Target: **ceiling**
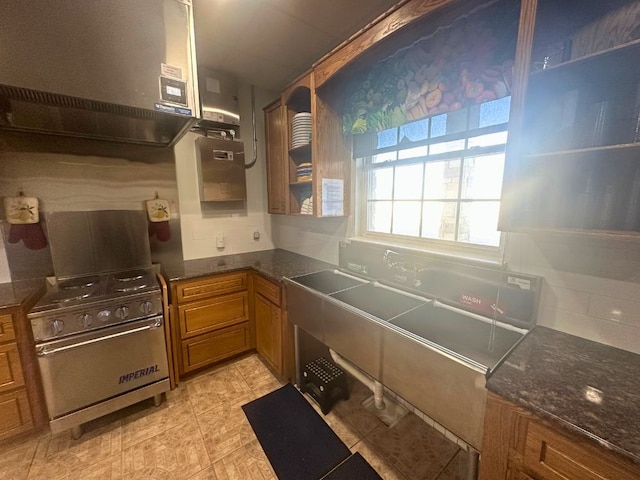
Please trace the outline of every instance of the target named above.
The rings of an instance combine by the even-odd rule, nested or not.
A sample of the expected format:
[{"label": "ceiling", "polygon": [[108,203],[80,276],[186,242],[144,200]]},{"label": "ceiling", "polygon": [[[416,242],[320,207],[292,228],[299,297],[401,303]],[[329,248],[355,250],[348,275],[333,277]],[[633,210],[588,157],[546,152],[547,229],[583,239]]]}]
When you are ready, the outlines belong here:
[{"label": "ceiling", "polygon": [[278,91],[297,76],[308,70],[315,61],[395,4],[399,0],[193,0],[195,21],[196,51],[198,65],[233,74],[241,81],[269,90]]}]

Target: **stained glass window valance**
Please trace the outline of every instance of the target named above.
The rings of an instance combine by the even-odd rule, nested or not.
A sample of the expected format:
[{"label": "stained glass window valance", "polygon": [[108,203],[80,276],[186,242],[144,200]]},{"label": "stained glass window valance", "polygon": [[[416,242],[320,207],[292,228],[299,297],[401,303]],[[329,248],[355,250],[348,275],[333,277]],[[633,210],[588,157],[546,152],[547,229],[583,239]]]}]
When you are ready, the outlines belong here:
[{"label": "stained glass window valance", "polygon": [[355,77],[346,90],[343,115],[343,129],[345,134],[371,132],[377,132],[425,117],[458,110],[511,95],[511,91],[519,9],[513,2],[489,2],[477,7],[471,14],[463,16],[397,52],[392,56],[375,64],[367,71]]}]

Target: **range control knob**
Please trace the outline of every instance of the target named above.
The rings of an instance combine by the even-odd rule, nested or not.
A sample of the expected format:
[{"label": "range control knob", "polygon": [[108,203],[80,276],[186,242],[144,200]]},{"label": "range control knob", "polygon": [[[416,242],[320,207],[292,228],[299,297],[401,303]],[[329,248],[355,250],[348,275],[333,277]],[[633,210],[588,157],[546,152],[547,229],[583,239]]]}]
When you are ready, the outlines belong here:
[{"label": "range control knob", "polygon": [[78,318],[79,323],[82,328],[87,328],[92,324],[93,318],[91,314],[86,313],[82,314],[81,314]]},{"label": "range control knob", "polygon": [[122,320],[126,319],[129,315],[129,308],[126,306],[119,306],[121,307],[117,307],[115,311],[115,315],[118,319]]},{"label": "range control knob", "polygon": [[64,323],[61,319],[56,319],[51,322],[51,326],[53,334],[56,335],[62,333],[62,332],[64,328]]},{"label": "range control knob", "polygon": [[107,322],[110,319],[111,315],[111,311],[109,310],[102,310],[98,312],[97,316],[99,320],[103,322]]},{"label": "range control knob", "polygon": [[140,304],[140,312],[144,314],[150,314],[153,310],[153,303],[150,301],[145,301]]}]

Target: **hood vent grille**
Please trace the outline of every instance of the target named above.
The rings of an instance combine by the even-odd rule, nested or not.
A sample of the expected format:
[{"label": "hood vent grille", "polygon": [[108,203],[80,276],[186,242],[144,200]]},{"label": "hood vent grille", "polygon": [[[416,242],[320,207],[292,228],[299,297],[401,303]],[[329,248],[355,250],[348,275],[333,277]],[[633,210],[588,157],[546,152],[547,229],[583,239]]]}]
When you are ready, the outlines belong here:
[{"label": "hood vent grille", "polygon": [[55,134],[103,140],[117,140],[130,143],[170,146],[195,122],[193,118],[134,107],[103,102],[5,85],[0,85],[0,129],[16,131]]}]

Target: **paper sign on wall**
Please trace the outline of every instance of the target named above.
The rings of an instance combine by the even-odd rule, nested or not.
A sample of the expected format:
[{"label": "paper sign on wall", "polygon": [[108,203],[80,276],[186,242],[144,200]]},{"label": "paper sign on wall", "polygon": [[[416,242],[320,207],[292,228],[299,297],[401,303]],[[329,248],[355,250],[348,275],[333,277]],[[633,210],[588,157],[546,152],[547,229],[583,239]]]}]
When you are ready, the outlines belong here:
[{"label": "paper sign on wall", "polygon": [[341,179],[330,179],[324,178],[322,181],[322,214],[325,216],[340,216],[344,215],[344,205],[343,201],[344,197],[344,181]]}]

